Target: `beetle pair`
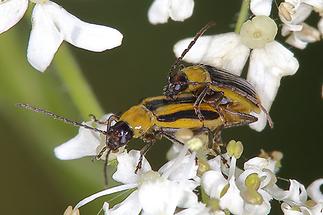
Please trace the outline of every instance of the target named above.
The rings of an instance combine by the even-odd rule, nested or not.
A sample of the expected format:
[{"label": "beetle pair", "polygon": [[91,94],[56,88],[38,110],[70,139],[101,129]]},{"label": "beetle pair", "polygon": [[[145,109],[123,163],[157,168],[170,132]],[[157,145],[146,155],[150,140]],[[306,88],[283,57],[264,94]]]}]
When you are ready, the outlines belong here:
[{"label": "beetle pair", "polygon": [[176,137],[175,133],[182,129],[190,129],[195,135],[204,132],[217,138],[223,128],[244,125],[257,121],[256,117],[249,113],[264,111],[268,117],[269,125],[273,124],[267,112],[262,106],[258,97],[254,89],[246,80],[219,69],[206,65],[200,65],[190,66],[177,71],[176,69],[183,58],[196,41],[206,30],[211,25],[207,25],[196,35],[194,39],[175,62],[171,69],[171,73],[168,80],[168,84],[164,89],[164,96],[160,96],[147,98],[137,105],[131,107],[120,116],[112,115],[106,122],[96,121],[107,126],[105,131],[72,121],[42,109],[32,107],[21,103],[19,107],[30,109],[37,112],[41,112],[63,121],[74,125],[88,128],[104,134],[106,137],[106,145],[98,155],[100,158],[106,150],[108,156],[111,151],[116,151],[121,147],[125,145],[133,138],[139,138],[148,143],[142,150],[141,158],[138,164],[139,169],[141,162],[143,156],[154,142],[164,136],[174,142],[182,143]]}]

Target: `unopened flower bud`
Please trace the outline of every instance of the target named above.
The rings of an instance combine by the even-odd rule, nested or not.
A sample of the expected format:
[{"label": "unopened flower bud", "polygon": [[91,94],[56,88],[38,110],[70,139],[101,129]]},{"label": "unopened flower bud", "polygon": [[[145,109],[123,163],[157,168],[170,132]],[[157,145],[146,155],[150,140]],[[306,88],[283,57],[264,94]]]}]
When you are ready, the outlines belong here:
[{"label": "unopened flower bud", "polygon": [[63,215],[80,215],[80,213],[78,209],[75,210],[74,211],[72,206],[68,206]]},{"label": "unopened flower bud", "polygon": [[240,34],[241,38],[241,42],[248,47],[252,49],[257,48],[262,48],[268,43],[273,41],[277,33],[278,28],[276,24],[272,19],[267,16],[256,16],[250,20],[249,20],[244,23],[241,28]]}]

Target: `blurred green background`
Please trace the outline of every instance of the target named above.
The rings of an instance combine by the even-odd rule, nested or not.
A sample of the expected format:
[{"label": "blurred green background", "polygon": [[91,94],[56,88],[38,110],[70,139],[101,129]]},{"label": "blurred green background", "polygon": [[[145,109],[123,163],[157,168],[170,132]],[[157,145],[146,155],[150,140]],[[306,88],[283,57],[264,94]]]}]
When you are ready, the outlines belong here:
[{"label": "blurred green background", "polygon": [[[171,21],[167,24],[154,26],[148,22],[147,11],[152,1],[71,0],[69,1],[56,1],[70,12],[85,21],[115,27],[124,34],[123,46],[101,53],[95,53],[79,49],[64,43],[55,57],[55,61],[43,75],[31,67],[26,60],[26,51],[30,29],[30,19],[25,18],[11,30],[0,35],[0,123],[1,149],[0,162],[1,214],[62,214],[68,205],[74,205],[81,199],[103,188],[102,162],[92,162],[91,158],[69,161],[61,161],[54,158],[53,148],[77,134],[77,129],[61,122],[55,121],[40,114],[16,109],[15,103],[23,102],[42,107],[78,121],[87,120],[82,118],[69,95],[69,90],[61,81],[58,71],[62,66],[54,66],[57,60],[64,58],[67,48],[71,51],[79,67],[91,86],[105,112],[121,112],[146,97],[161,94],[170,66],[175,59],[172,49],[174,43],[181,39],[192,36],[211,19],[218,24],[206,33],[215,34],[233,30],[236,14],[240,7],[240,1],[217,1],[205,0],[196,2],[193,16],[183,23]],[[267,150],[279,150],[284,153],[283,166],[279,175],[284,178],[294,178],[307,185],[317,178],[323,176],[322,159],[323,122],[321,93],[323,64],[322,60],[323,48],[322,43],[316,43],[301,51],[288,47],[294,52],[300,63],[300,69],[294,76],[284,78],[270,113],[275,123],[275,128],[271,130],[267,128],[260,134],[246,127],[230,129],[224,132],[224,140],[236,139],[243,141],[245,148],[245,157],[256,155],[261,147]],[[163,155],[160,150],[166,151],[171,144],[163,139],[149,152],[148,158],[157,169]],[[83,207],[80,214],[97,214],[104,198]],[[129,147],[141,148],[142,143],[138,140],[134,140]],[[87,109],[91,110],[91,104],[89,100]]]}]

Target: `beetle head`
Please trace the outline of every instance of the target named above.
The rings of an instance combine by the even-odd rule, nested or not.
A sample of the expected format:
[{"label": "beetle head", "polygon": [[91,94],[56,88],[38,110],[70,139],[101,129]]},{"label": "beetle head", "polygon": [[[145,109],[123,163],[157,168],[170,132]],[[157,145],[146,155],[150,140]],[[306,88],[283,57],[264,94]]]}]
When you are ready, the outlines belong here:
[{"label": "beetle head", "polygon": [[133,136],[133,132],[132,130],[126,122],[122,121],[118,121],[115,125],[111,126],[109,130],[107,132],[107,144],[109,149],[114,150],[115,150],[125,145],[131,140]]},{"label": "beetle head", "polygon": [[184,91],[188,88],[188,80],[186,74],[182,72],[178,72],[168,78],[168,84],[164,89],[164,95],[169,96],[167,97],[172,97]]}]

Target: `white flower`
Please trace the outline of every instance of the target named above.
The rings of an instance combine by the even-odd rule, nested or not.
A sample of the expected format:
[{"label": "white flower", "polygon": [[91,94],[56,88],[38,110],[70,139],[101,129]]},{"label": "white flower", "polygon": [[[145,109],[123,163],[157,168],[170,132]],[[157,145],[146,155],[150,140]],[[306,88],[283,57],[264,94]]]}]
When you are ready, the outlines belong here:
[{"label": "white flower", "polygon": [[[121,33],[115,29],[100,25],[90,24],[82,21],[68,12],[60,6],[55,3],[48,0],[41,0],[37,1],[33,0],[36,4],[33,11],[32,18],[32,30],[30,36],[27,53],[28,60],[33,67],[42,72],[48,67],[61,43],[65,40],[75,46],[92,51],[99,52],[116,47],[120,45],[123,37]],[[7,30],[18,22],[26,11],[28,4],[28,0],[6,0],[0,4],[0,33],[1,33]]]},{"label": "white flower", "polygon": [[286,40],[287,43],[297,48],[302,49],[306,48],[307,44],[319,41],[321,39],[321,35],[319,31],[315,28],[310,26],[305,23],[303,23],[302,26],[302,30],[300,31],[296,31],[292,32]]},{"label": "white flower", "polygon": [[307,191],[307,192],[311,199],[318,203],[323,203],[323,193],[321,192],[321,188],[323,185],[323,178],[321,178],[316,180],[308,186]]},{"label": "white flower", "polygon": [[264,15],[269,16],[271,11],[272,4],[272,0],[251,0],[250,3],[250,9],[254,15]]},{"label": "white flower", "polygon": [[[285,191],[284,191],[280,189],[273,190],[272,196],[276,199],[283,202],[281,206],[282,209],[285,215],[322,215],[323,213],[323,202],[312,202],[307,200],[307,193],[304,186],[295,180],[290,180],[290,186],[289,190]],[[317,182],[319,183],[319,179]],[[309,186],[309,190],[311,189]]]},{"label": "white flower", "polygon": [[318,25],[319,30],[316,29],[304,23],[305,20],[309,17],[313,10],[317,11],[321,16],[323,9],[323,0],[286,0],[279,5],[279,15],[281,20],[284,24],[280,33],[284,36],[289,36],[286,41],[286,42],[295,47],[300,49],[304,49],[308,43],[312,43],[320,40],[320,33],[319,35],[320,26]]},{"label": "white flower", "polygon": [[169,16],[172,20],[177,21],[183,21],[191,16],[193,12],[194,6],[194,0],[154,0],[148,11],[148,18],[150,23],[154,24],[167,23]]},{"label": "white flower", "polygon": [[[202,36],[196,43],[184,58],[184,60],[193,63],[202,63],[221,68],[238,75],[240,75],[249,55],[251,48],[250,60],[247,79],[255,88],[264,107],[269,111],[272,103],[277,93],[280,83],[280,81],[283,76],[295,74],[299,66],[298,62],[291,52],[279,43],[273,40],[277,31],[277,27],[273,20],[266,16],[256,16],[251,21],[247,21],[242,27],[240,35],[232,32],[213,36]],[[189,38],[175,43],[174,50],[176,56],[179,56],[193,38]],[[261,113],[258,118],[258,121],[250,125],[254,129],[260,131],[266,126],[266,118],[264,113]]]},{"label": "white flower", "polygon": [[[54,152],[56,157],[62,160],[76,159],[87,156],[94,156],[98,155],[101,150],[106,146],[105,135],[95,131],[80,127],[79,132],[75,137],[59,146],[55,148]],[[103,131],[107,130],[106,129],[106,125],[100,124],[93,121],[83,123],[89,126],[97,128]],[[113,160],[116,158],[116,154],[120,153],[120,152],[124,151],[124,147],[121,147],[118,152],[114,152],[110,153],[109,160]],[[107,114],[98,120],[103,122],[107,120],[112,114]],[[100,157],[105,160],[105,154]]]},{"label": "white flower", "polygon": [[93,200],[101,196],[124,190],[136,188],[124,201],[110,209],[105,206],[105,214],[129,214],[130,209],[132,214],[140,214],[140,212],[147,215],[164,214],[174,214],[176,207],[187,208],[193,205],[197,204],[197,196],[193,193],[193,189],[198,185],[196,181],[190,180],[196,176],[197,167],[195,163],[195,156],[194,154],[186,156],[187,150],[185,148],[177,158],[166,163],[158,172],[152,171],[150,166],[146,159],[143,159],[142,168],[135,175],[135,171],[140,155],[140,151],[130,151],[129,154],[125,153],[118,156],[118,167],[116,172],[113,176],[113,179],[124,184],[95,194],[83,200],[75,207],[76,209]]},{"label": "white flower", "polygon": [[23,16],[27,9],[28,5],[28,0],[8,0],[4,1],[0,1],[0,34],[9,29],[17,23]]},{"label": "white flower", "polygon": [[321,18],[318,24],[318,28],[322,36],[323,36],[323,18]]},{"label": "white flower", "polygon": [[302,29],[302,25],[301,25],[308,17],[311,13],[313,9],[311,5],[305,4],[300,2],[302,1],[285,1],[287,2],[282,2],[279,6],[279,15],[281,20],[284,24],[281,31],[283,36],[284,36],[288,35],[290,31],[299,31]]},{"label": "white flower", "polygon": [[[236,174],[236,160],[235,156],[231,156],[230,166],[229,170],[224,172],[221,171],[222,162],[221,160],[221,156],[218,156],[210,161],[210,165],[212,170],[205,172],[202,177],[201,185],[206,194],[213,200],[218,201],[219,208],[213,208],[211,209],[219,211],[227,209],[233,214],[242,214],[243,212],[244,201],[240,195],[240,191],[236,184],[235,172]],[[224,175],[227,177],[225,179]]]}]

